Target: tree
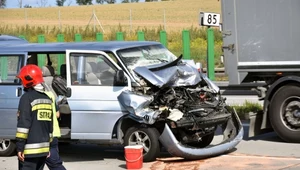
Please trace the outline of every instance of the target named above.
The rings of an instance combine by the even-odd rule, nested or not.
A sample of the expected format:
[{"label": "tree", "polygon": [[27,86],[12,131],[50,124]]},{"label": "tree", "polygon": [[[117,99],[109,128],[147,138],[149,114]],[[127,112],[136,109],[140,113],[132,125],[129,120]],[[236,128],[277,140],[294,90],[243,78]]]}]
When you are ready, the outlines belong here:
[{"label": "tree", "polygon": [[65,0],[56,0],[56,5],[59,6],[64,6],[64,3],[67,1]]},{"label": "tree", "polygon": [[48,0],[37,0],[36,2],[39,7],[46,7],[46,6],[48,2]]},{"label": "tree", "polygon": [[139,2],[139,0],[123,0],[122,3],[126,3]]},{"label": "tree", "polygon": [[18,2],[19,8],[22,8],[22,0],[17,0]]},{"label": "tree", "polygon": [[6,6],[6,0],[0,0],[0,8],[5,8]]},{"label": "tree", "polygon": [[79,5],[92,5],[92,0],[76,0],[76,3]]},{"label": "tree", "polygon": [[104,4],[105,0],[96,0],[96,3],[100,4]]},{"label": "tree", "polygon": [[113,4],[117,1],[115,0],[104,0],[107,1],[105,2],[109,4]]},{"label": "tree", "polygon": [[72,0],[68,0],[67,5],[68,6],[70,6],[72,2]]},{"label": "tree", "polygon": [[25,7],[23,8],[31,8],[33,7],[28,4],[27,4],[23,6]]}]

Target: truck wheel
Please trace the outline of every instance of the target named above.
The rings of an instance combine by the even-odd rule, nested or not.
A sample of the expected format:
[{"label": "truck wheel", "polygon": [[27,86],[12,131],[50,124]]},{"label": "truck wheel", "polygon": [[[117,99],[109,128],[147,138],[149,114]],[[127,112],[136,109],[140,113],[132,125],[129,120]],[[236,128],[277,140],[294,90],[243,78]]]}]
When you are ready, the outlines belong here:
[{"label": "truck wheel", "polygon": [[10,156],[14,153],[15,153],[16,146],[15,143],[8,139],[0,139],[0,156]]},{"label": "truck wheel", "polygon": [[144,146],[143,147],[143,159],[145,162],[154,161],[159,154],[160,152],[160,146],[158,138],[159,137],[159,133],[156,128],[143,127],[137,126],[139,127],[132,127],[128,129],[126,133],[124,138],[124,142],[125,146],[140,145]]},{"label": "truck wheel", "polygon": [[289,85],[288,86],[284,86],[282,87],[276,92],[271,101],[270,108],[269,116],[271,124],[273,128],[280,138],[281,138],[287,142],[300,142],[300,87]]}]

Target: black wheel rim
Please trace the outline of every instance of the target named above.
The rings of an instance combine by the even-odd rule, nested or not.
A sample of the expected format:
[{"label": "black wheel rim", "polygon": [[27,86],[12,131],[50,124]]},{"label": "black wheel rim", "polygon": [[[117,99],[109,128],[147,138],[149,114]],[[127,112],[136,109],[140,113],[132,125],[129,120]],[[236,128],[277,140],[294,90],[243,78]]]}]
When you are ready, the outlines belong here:
[{"label": "black wheel rim", "polygon": [[141,131],[137,131],[133,132],[130,136],[128,140],[129,140],[128,143],[130,146],[135,145],[142,145],[143,147],[143,153],[145,154],[149,152],[151,147],[151,140],[150,138],[145,132]]},{"label": "black wheel rim", "polygon": [[292,131],[300,131],[300,117],[297,116],[300,115],[300,97],[296,96],[291,96],[284,100],[284,102],[282,103],[280,111],[281,119],[282,122],[285,127]]}]

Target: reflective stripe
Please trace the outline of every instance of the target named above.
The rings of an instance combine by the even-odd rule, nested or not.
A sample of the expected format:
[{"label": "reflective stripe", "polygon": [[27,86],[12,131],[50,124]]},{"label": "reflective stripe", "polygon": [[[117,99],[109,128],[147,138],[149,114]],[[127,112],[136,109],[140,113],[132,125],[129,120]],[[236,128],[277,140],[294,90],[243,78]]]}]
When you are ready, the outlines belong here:
[{"label": "reflective stripe", "polygon": [[45,148],[33,149],[25,149],[24,152],[25,156],[27,154],[33,154],[48,153],[49,151],[49,147]]},{"label": "reflective stripe", "polygon": [[49,142],[45,142],[43,143],[39,143],[31,144],[27,144],[25,145],[25,149],[35,149],[49,147]]},{"label": "reflective stripe", "polygon": [[53,140],[53,134],[51,133],[49,134],[50,138],[50,144]]},{"label": "reflective stripe", "polygon": [[35,100],[31,102],[31,106],[34,106],[40,104],[50,104],[53,102],[49,99],[35,99]]},{"label": "reflective stripe", "polygon": [[52,105],[50,104],[40,104],[36,105],[32,107],[32,111],[38,110],[41,109],[45,109],[52,110]]},{"label": "reflective stripe", "polygon": [[29,129],[25,128],[17,128],[17,132],[24,133],[28,133],[29,131]]},{"label": "reflective stripe", "polygon": [[26,133],[21,133],[17,132],[16,135],[17,138],[27,139],[28,138],[28,134]]},{"label": "reflective stripe", "polygon": [[300,61],[257,61],[253,62],[238,62],[238,65],[241,66],[252,66],[265,65],[269,66],[270,65],[278,66],[279,65],[300,65]]}]

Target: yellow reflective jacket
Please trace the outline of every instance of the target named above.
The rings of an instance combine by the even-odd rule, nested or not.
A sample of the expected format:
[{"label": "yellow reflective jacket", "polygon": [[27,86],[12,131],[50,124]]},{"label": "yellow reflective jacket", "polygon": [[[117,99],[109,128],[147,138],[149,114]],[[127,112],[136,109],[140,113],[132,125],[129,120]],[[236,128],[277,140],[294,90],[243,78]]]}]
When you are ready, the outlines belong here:
[{"label": "yellow reflective jacket", "polygon": [[56,114],[57,111],[56,110],[55,98],[54,94],[50,91],[45,91],[45,94],[52,100],[53,116],[53,134],[52,132],[53,137],[61,137],[60,127],[59,126]]}]

